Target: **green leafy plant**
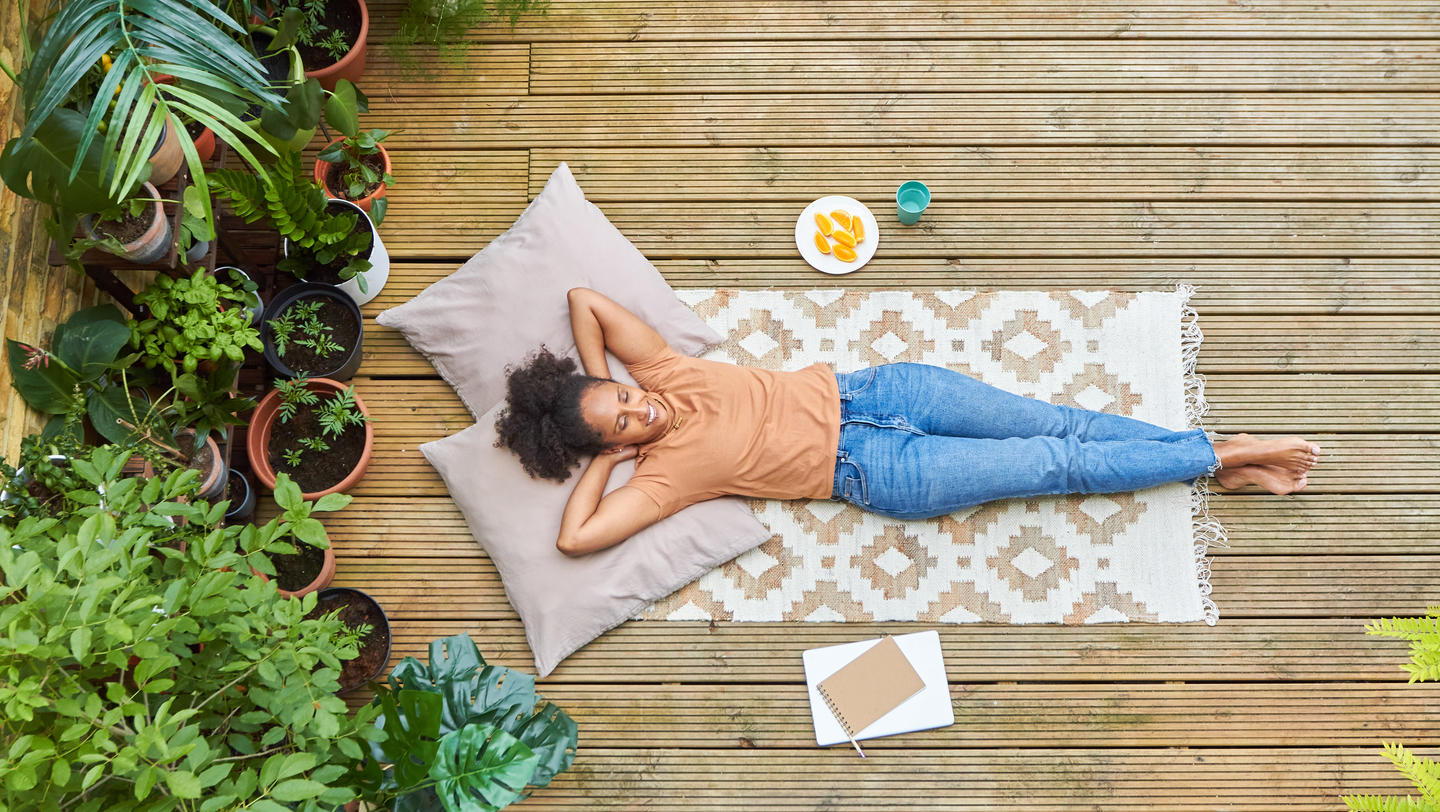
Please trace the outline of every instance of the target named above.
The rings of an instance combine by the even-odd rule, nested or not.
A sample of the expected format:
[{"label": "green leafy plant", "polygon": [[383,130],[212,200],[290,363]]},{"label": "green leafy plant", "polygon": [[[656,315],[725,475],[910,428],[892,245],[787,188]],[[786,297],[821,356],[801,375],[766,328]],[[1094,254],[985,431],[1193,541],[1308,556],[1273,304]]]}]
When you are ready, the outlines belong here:
[{"label": "green leafy plant", "polygon": [[84,447],[79,439],[66,432],[53,437],[31,435],[23,438],[15,467],[0,459],[0,488],[5,492],[0,501],[0,520],[29,517],[48,517],[79,506],[66,501],[70,494],[83,488],[83,480],[68,463],[68,459],[80,456]]},{"label": "green leafy plant", "polygon": [[87,416],[99,435],[113,442],[125,442],[133,433],[116,421],[126,418],[133,424],[135,409],[122,369],[134,359],[118,357],[129,340],[130,331],[117,309],[109,304],[78,311],[55,329],[51,343],[52,350],[7,339],[8,360],[14,388],[31,408],[54,417],[46,429],[47,436],[66,430],[77,434]]},{"label": "green leafy plant", "polygon": [[[352,201],[359,200],[380,184],[394,185],[394,177],[383,169],[380,144],[391,135],[393,131],[373,129],[346,135],[320,152],[317,158],[341,166],[341,187],[331,191]],[[383,221],[386,208],[386,198],[382,197],[373,201],[370,213],[372,220],[378,224]],[[380,163],[381,168],[377,169],[372,163]]]},{"label": "green leafy plant", "polygon": [[545,13],[547,0],[410,0],[400,15],[396,31],[385,43],[387,53],[403,72],[411,77],[432,75],[430,64],[436,56],[444,64],[456,65],[466,58],[468,49],[467,32],[493,20],[507,19],[512,28],[523,14],[534,12]]},{"label": "green leafy plant", "polygon": [[296,414],[300,406],[313,406],[319,402],[319,395],[308,388],[309,377],[301,375],[287,381],[277,381],[275,387],[280,403],[278,410],[279,418],[281,423],[288,423]]},{"label": "green leafy plant", "polygon": [[[253,168],[264,164],[249,147],[272,151],[259,133],[243,124],[236,111],[250,105],[284,110],[288,101],[273,91],[255,55],[237,41],[245,32],[225,10],[206,0],[136,3],[125,0],[70,0],[48,19],[35,44],[28,21],[22,21],[21,64],[0,66],[20,90],[21,132],[0,151],[0,176],[15,193],[47,203],[53,213],[46,227],[62,246],[67,244],[80,214],[93,213],[123,202],[149,173],[149,157],[167,128],[181,128],[180,114],[209,128]],[[205,171],[189,138],[180,138],[180,144],[206,220],[213,223]],[[158,81],[164,73],[177,78],[172,83]]]},{"label": "green leafy plant", "polygon": [[360,409],[355,399],[353,385],[327,399],[318,409],[318,419],[325,434],[333,438],[340,437],[349,426],[361,426],[368,422],[368,418]]},{"label": "green leafy plant", "polygon": [[193,499],[197,475],[188,469],[146,479],[119,476],[129,450],[103,446],[69,462],[83,484],[68,500],[72,507],[55,517],[0,521],[0,644],[8,654],[0,679],[1,726],[6,747],[0,750],[0,805],[7,809],[134,810],[145,812],[180,809],[329,812],[358,796],[358,769],[369,745],[386,735],[373,724],[381,709],[366,706],[351,714],[336,693],[342,662],[357,655],[357,635],[333,615],[311,618],[315,595],[289,600],[249,570],[274,572],[267,555],[294,551],[291,540],[323,541],[324,529],[312,511],[341,509],[348,499],[327,497],[314,504],[288,499],[284,514],[263,525],[222,526],[226,502],[210,505]]},{"label": "green leafy plant", "polygon": [[317,299],[298,301],[287,307],[281,315],[268,321],[277,354],[284,359],[291,343],[308,349],[318,357],[325,358],[345,350],[343,346],[333,341],[333,328],[321,321],[318,314],[324,302]]},{"label": "green leafy plant", "polygon": [[[1420,792],[1420,798],[1376,796],[1341,796],[1348,808],[1357,812],[1440,812],[1440,762],[1417,756],[1397,743],[1384,743],[1382,753]],[[1410,643],[1411,661],[1401,666],[1409,675],[1409,683],[1440,680],[1440,606],[1428,607],[1425,617],[1392,618],[1378,619],[1366,625],[1366,634],[1406,640]]]},{"label": "green leafy plant", "polygon": [[310,437],[297,439],[297,443],[302,447],[288,449],[282,453],[283,459],[293,468],[299,467],[302,463],[303,457],[303,450],[322,452],[330,450],[330,446],[321,438]]},{"label": "green leafy plant", "polygon": [[431,642],[428,665],[408,656],[394,669],[371,703],[383,712],[377,723],[388,737],[371,745],[372,761],[365,767],[363,795],[366,799],[399,812],[443,809],[449,812],[492,812],[523,798],[527,786],[542,787],[572,764],[578,740],[577,725],[564,711],[535,693],[534,677],[505,667],[488,665],[469,636],[461,634]]},{"label": "green leafy plant", "polygon": [[341,259],[347,260],[337,273],[343,281],[355,277],[362,291],[367,290],[364,274],[371,266],[369,260],[360,258],[372,248],[373,238],[368,227],[355,231],[359,216],[355,213],[332,214],[327,211],[327,199],[322,186],[300,175],[300,158],[297,152],[282,149],[275,165],[250,174],[233,170],[216,170],[213,174],[214,185],[228,197],[237,215],[250,224],[266,220],[290,242],[289,255],[278,263],[276,267],[302,277],[315,266],[327,266]]},{"label": "green leafy plant", "polygon": [[282,19],[279,27],[283,33],[293,29],[294,40],[315,50],[323,51],[335,61],[339,61],[353,46],[341,32],[330,29],[324,21],[328,0],[291,0],[278,9],[287,20]]},{"label": "green leafy plant", "polygon": [[246,350],[262,350],[259,331],[251,326],[250,297],[242,290],[237,290],[201,268],[187,277],[175,278],[160,273],[149,287],[136,295],[135,301],[149,310],[148,318],[130,321],[130,345],[140,351],[140,360],[147,368],[162,367],[175,376],[180,370],[191,374],[204,362],[243,362]]}]

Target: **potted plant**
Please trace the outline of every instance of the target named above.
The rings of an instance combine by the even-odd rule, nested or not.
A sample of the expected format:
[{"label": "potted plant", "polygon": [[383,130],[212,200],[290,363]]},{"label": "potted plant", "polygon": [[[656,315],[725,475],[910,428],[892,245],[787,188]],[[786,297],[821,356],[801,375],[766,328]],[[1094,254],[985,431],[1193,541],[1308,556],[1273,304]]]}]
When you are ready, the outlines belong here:
[{"label": "potted plant", "polygon": [[258,285],[244,269],[231,266],[220,266],[213,271],[214,275],[227,283],[242,296],[251,321],[251,326],[258,328],[262,320],[265,307],[262,299],[258,291]]},{"label": "potted plant", "polygon": [[241,471],[232,467],[227,470],[225,490],[221,498],[230,504],[224,515],[224,519],[227,524],[248,522],[254,514],[257,500],[253,486],[248,475]]},{"label": "potted plant", "polygon": [[342,692],[358,689],[377,678],[388,664],[391,648],[390,624],[382,607],[369,595],[359,590],[350,588],[332,588],[319,591],[313,614],[335,614],[343,624],[358,635],[357,655],[345,663],[338,678],[338,690]]},{"label": "potted plant", "polygon": [[247,439],[247,448],[253,470],[261,483],[273,489],[279,472],[288,473],[302,488],[307,499],[348,490],[363,477],[369,462],[373,443],[373,428],[363,403],[352,389],[337,381],[322,378],[310,379],[302,376],[289,381],[281,381],[261,400],[254,413]]},{"label": "potted plant", "polygon": [[391,672],[386,685],[377,686],[372,706],[383,710],[377,722],[387,737],[371,746],[371,761],[365,764],[363,798],[384,807],[390,805],[397,812],[412,810],[499,810],[522,798],[527,787],[543,787],[572,764],[579,738],[576,723],[561,709],[536,694],[534,677],[516,670],[487,664],[468,635],[461,634],[431,642],[428,665],[408,656]]},{"label": "potted plant", "polygon": [[546,0],[409,0],[400,14],[395,32],[385,43],[387,53],[406,75],[412,78],[431,75],[429,67],[422,69],[422,60],[434,55],[447,64],[456,64],[466,57],[469,49],[468,31],[494,19],[507,18],[512,28],[524,13],[545,11]]},{"label": "potted plant", "polygon": [[141,264],[157,263],[168,255],[172,240],[172,233],[169,219],[165,215],[163,200],[155,186],[147,182],[141,185],[145,196],[136,196],[81,219],[87,238],[74,242],[68,250],[74,259],[90,246],[98,247],[129,261]]},{"label": "potted plant", "polygon": [[238,364],[243,363],[246,350],[263,350],[258,331],[252,324],[252,297],[203,269],[197,269],[188,277],[174,278],[161,273],[147,288],[136,295],[135,302],[148,310],[147,318],[130,321],[130,345],[140,353],[139,360],[147,368],[163,368],[173,376],[183,372],[194,373],[203,365],[212,368],[221,363]]},{"label": "potted plant", "polygon": [[[0,174],[15,193],[43,201],[53,212],[47,226],[59,244],[67,244],[80,214],[95,213],[123,201],[151,169],[150,158],[165,140],[179,143],[193,183],[200,190],[204,219],[213,224],[205,171],[193,144],[179,136],[181,113],[221,135],[248,166],[262,166],[251,146],[265,153],[273,151],[259,133],[245,127],[235,111],[249,105],[284,110],[287,101],[270,89],[256,57],[239,42],[244,28],[208,0],[180,0],[136,6],[117,0],[63,3],[36,44],[23,37],[20,66],[0,65],[19,88],[19,113],[25,125],[0,154]],[[155,81],[165,73],[184,79],[170,84]]]},{"label": "potted plant", "polygon": [[230,200],[237,214],[251,224],[267,219],[283,238],[282,249],[285,256],[276,266],[304,280],[336,285],[362,305],[375,298],[389,277],[389,256],[372,222],[364,212],[348,201],[328,199],[322,187],[299,174],[299,154],[284,150],[276,165],[253,175],[232,170],[216,170],[214,182]]},{"label": "potted plant", "polygon": [[281,519],[291,527],[297,544],[276,544],[267,552],[264,563],[251,561],[256,573],[267,580],[273,580],[282,596],[301,597],[328,587],[334,577],[336,568],[335,554],[319,521],[312,516],[313,512],[339,510],[350,504],[351,497],[344,494],[329,494],[313,503],[305,501],[299,487],[286,475],[282,473],[277,476],[274,496],[276,503],[282,510]]},{"label": "potted plant", "polygon": [[332,286],[309,283],[301,283],[285,289],[274,298],[262,323],[261,337],[266,359],[272,369],[282,376],[291,378],[303,375],[347,381],[357,372],[362,361],[363,319],[359,308],[351,298]]},{"label": "potted plant", "polygon": [[[286,599],[245,567],[292,539],[294,528],[282,516],[262,525],[221,526],[222,506],[193,500],[195,475],[187,471],[139,480],[120,476],[129,450],[103,446],[71,462],[82,482],[57,516],[46,521],[0,519],[0,570],[5,576],[6,634],[24,653],[7,660],[6,748],[0,751],[0,803],[10,809],[132,809],[140,796],[146,808],[225,808],[331,810],[358,797],[359,772],[370,742],[386,735],[373,722],[381,710],[367,707],[351,712],[335,693],[343,663],[357,654],[357,635],[331,614],[312,614],[316,598]],[[105,506],[95,505],[95,492],[105,492]]]},{"label": "potted plant", "polygon": [[385,210],[384,198],[388,184],[393,183],[389,154],[379,144],[391,135],[393,131],[379,130],[360,131],[359,114],[369,112],[368,98],[352,82],[341,80],[325,101],[323,109],[327,138],[331,127],[339,133],[317,157],[313,172],[314,180],[323,186],[330,197],[348,200],[365,210],[376,224],[383,221]]},{"label": "potted plant", "polygon": [[333,89],[340,79],[356,80],[364,73],[368,51],[369,15],[365,0],[286,0],[276,6],[277,16],[272,25],[279,31],[277,39],[287,45],[293,42],[299,51],[306,69],[305,77],[317,79],[326,89]]}]

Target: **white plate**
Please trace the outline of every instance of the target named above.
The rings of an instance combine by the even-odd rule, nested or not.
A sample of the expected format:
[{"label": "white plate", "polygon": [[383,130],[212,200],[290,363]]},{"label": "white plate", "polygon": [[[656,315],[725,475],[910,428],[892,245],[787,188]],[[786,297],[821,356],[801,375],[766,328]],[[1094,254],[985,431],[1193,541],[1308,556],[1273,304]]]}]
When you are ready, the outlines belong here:
[{"label": "white plate", "polygon": [[[878,246],[879,235],[877,221],[868,208],[857,200],[846,196],[832,195],[817,199],[806,207],[797,220],[795,231],[796,244],[802,257],[814,268],[824,273],[838,275],[851,273],[864,266],[873,256]],[[840,209],[861,218],[864,225],[865,239],[856,246],[857,259],[851,262],[844,262],[829,254],[821,253],[815,243],[813,236],[817,229],[814,218],[816,212],[827,214],[836,209]]]}]

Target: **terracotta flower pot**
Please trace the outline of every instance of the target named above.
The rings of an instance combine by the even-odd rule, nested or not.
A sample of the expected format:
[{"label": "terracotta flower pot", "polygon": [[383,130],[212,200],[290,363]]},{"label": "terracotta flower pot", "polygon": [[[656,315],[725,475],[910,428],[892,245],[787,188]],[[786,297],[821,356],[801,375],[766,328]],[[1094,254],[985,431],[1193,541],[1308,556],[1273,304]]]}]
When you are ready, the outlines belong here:
[{"label": "terracotta flower pot", "polygon": [[[330,162],[317,159],[314,165],[313,173],[315,181],[324,187],[327,197],[337,199],[348,199],[329,187],[326,178],[333,164]],[[374,201],[386,197],[387,185],[382,181],[379,186],[369,194],[357,200],[349,201],[366,212],[370,212]],[[390,156],[383,146],[377,145],[383,162],[383,173],[387,175],[391,174],[392,168]],[[342,138],[335,138],[323,150],[343,140]]]},{"label": "terracotta flower pot", "polygon": [[[273,490],[276,483],[276,473],[268,457],[268,446],[272,429],[277,419],[280,402],[278,392],[273,390],[263,397],[252,414],[247,439],[247,449],[253,472],[258,480],[267,488]],[[303,493],[303,498],[311,501],[328,494],[347,491],[362,479],[368,467],[373,448],[373,423],[367,420],[365,424],[365,439],[361,458],[352,472],[338,483],[323,490]],[[323,397],[333,395],[346,389],[345,384],[327,378],[314,378],[307,381],[307,388]],[[356,396],[355,401],[361,412],[369,418],[369,413],[362,399]]]},{"label": "terracotta flower pot", "polygon": [[363,74],[366,66],[369,19],[368,9],[364,0],[356,0],[361,20],[360,30],[356,41],[348,52],[338,61],[332,65],[316,70],[305,70],[306,78],[316,78],[324,89],[333,91],[339,79],[344,78],[356,83]]},{"label": "terracotta flower pot", "polygon": [[[333,546],[323,550],[323,562],[321,571],[313,581],[298,590],[286,590],[277,586],[277,590],[282,597],[303,597],[308,594],[329,587],[336,573],[336,558]],[[251,572],[265,582],[271,581],[270,577],[251,567]],[[297,547],[305,542],[297,542]]]},{"label": "terracotta flower pot", "polygon": [[150,183],[158,186],[174,178],[185,161],[180,139],[189,136],[166,122],[161,138],[154,149],[149,159],[151,167]]},{"label": "terracotta flower pot", "polygon": [[216,141],[214,133],[210,128],[206,127],[199,136],[193,139],[193,143],[197,152],[199,160],[202,164],[208,163],[213,157],[216,146]]},{"label": "terracotta flower pot", "polygon": [[[211,463],[208,469],[201,471],[201,479],[196,498],[208,502],[217,501],[223,493],[226,480],[226,469],[222,455],[217,442],[213,437],[207,435],[203,444],[211,451]],[[193,430],[187,430],[181,433],[193,436]]]},{"label": "terracotta flower pot", "polygon": [[[118,256],[135,263],[143,264],[157,262],[165,258],[171,246],[172,234],[169,218],[165,216],[164,207],[158,203],[152,203],[152,220],[145,232],[131,242],[124,244],[124,250]],[[88,237],[97,238],[94,215],[88,215],[81,222]],[[142,186],[148,199],[160,199],[160,193],[153,184],[147,182]]]}]

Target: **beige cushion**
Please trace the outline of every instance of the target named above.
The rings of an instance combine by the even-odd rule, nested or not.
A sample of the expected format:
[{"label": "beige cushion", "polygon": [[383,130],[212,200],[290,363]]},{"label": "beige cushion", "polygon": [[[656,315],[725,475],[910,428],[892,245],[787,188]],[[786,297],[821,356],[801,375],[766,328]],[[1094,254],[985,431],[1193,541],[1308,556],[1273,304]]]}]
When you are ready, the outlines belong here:
[{"label": "beige cushion", "polygon": [[400,330],[411,345],[427,357],[477,418],[505,397],[505,366],[520,363],[543,343],[558,353],[572,345],[566,293],[572,287],[590,287],[613,299],[656,329],[676,351],[694,356],[720,338],[679,300],[656,269],[584,196],[566,164],[558,166],[542,191],[512,227],[451,274],[406,303],[380,313],[377,323]]},{"label": "beige cushion", "polygon": [[[702,502],[676,513],[613,548],[577,558],[566,557],[555,548],[562,512],[582,469],[578,469],[565,484],[529,478],[511,451],[495,447],[495,422],[503,402],[482,416],[477,424],[451,437],[422,445],[421,450],[441,475],[475,536],[494,561],[510,601],[522,619],[540,677],[548,675],[566,656],[662,597],[767,539],[770,534],[741,499],[729,497]],[[623,485],[633,471],[633,460],[617,464],[605,492]],[[616,379],[633,384],[624,367],[612,359],[609,365]]]}]

